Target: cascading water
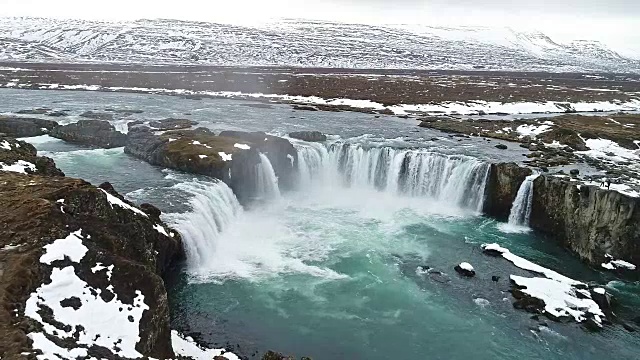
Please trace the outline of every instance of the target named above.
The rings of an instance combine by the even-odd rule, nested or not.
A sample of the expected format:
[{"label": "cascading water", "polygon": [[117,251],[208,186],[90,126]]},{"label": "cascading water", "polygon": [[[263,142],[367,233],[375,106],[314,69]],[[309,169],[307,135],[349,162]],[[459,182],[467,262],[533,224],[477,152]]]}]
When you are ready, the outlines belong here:
[{"label": "cascading water", "polygon": [[533,194],[534,181],[540,174],[533,174],[525,178],[518,191],[510,212],[508,223],[511,225],[528,227],[531,213]]},{"label": "cascading water", "polygon": [[170,221],[179,229],[184,241],[184,245],[187,255],[187,260],[191,269],[198,269],[203,267],[216,256],[216,240],[220,234],[243,210],[231,189],[222,182],[204,182],[195,180],[189,182],[179,183],[173,187],[193,196],[190,202],[193,211],[182,214],[174,214],[168,215]]},{"label": "cascading water", "polygon": [[256,183],[257,187],[257,194],[261,199],[266,200],[276,199],[280,197],[280,193],[278,185],[278,180],[271,163],[267,156],[261,153],[260,156],[261,161],[258,167]]},{"label": "cascading water", "polygon": [[327,149],[314,146],[297,144],[300,176],[306,187],[316,176],[322,183],[337,182],[349,187],[372,187],[380,191],[415,197],[427,197],[448,202],[480,212],[484,201],[484,191],[489,171],[489,165],[475,158],[459,155],[445,155],[420,149],[397,149],[386,147],[378,147],[366,148],[360,145],[348,144],[330,144]]}]

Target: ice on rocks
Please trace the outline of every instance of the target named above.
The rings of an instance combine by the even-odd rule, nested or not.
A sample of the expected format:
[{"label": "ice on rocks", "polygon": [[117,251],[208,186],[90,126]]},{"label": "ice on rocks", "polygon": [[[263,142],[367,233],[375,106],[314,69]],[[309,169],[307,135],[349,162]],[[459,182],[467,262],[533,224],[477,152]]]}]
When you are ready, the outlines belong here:
[{"label": "ice on rocks", "polygon": [[474,269],[472,265],[466,262],[463,262],[459,264],[459,266],[460,268],[466,271],[474,271]]},{"label": "ice on rocks", "polygon": [[577,322],[584,322],[587,318],[587,314],[591,314],[595,318],[599,319],[606,317],[597,304],[590,297],[586,298],[577,298],[576,288],[568,283],[546,278],[529,278],[513,275],[509,277],[516,285],[520,287],[522,292],[540,300],[544,301],[545,305],[544,311],[556,318],[566,317],[570,316]]},{"label": "ice on rocks", "polygon": [[484,244],[480,247],[485,251],[490,251],[498,253],[517,267],[543,275],[545,277],[535,277],[531,278],[513,275],[510,276],[511,281],[517,285],[523,293],[540,300],[544,301],[545,305],[544,311],[555,318],[570,317],[577,322],[583,322],[589,317],[593,318],[599,324],[605,315],[595,301],[591,299],[591,294],[586,289],[586,284],[570,278],[513,254],[509,250],[495,243],[493,244]]},{"label": "ice on rocks", "polygon": [[114,205],[115,205],[120,207],[134,212],[145,217],[148,217],[148,215],[139,209],[136,208],[124,202],[118,198],[110,194],[106,191],[104,189],[100,189],[107,197],[107,199],[112,209]]},{"label": "ice on rocks", "polygon": [[161,225],[157,224],[153,226],[156,231],[161,234],[166,236],[170,236],[167,232],[165,228]]},{"label": "ice on rocks", "polygon": [[195,360],[209,360],[219,356],[231,360],[239,360],[240,358],[233,353],[227,352],[223,349],[206,349],[197,345],[191,337],[184,337],[174,330],[171,330],[171,337],[172,345],[175,355],[193,358]]},{"label": "ice on rocks", "polygon": [[607,254],[606,253],[607,262],[601,264],[601,265],[604,269],[611,270],[621,269],[632,270],[636,270],[636,265],[633,264],[623,260],[618,260],[614,259],[611,255]]},{"label": "ice on rocks", "polygon": [[199,158],[202,159],[209,157],[206,155],[199,155]]}]

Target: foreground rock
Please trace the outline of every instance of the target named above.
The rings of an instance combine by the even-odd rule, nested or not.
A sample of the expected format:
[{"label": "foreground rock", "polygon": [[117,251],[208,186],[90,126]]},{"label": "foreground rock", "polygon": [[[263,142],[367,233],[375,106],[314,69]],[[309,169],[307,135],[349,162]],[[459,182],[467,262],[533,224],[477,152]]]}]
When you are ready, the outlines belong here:
[{"label": "foreground rock", "polygon": [[127,142],[127,135],[117,131],[114,126],[107,121],[95,120],[81,120],[76,123],[58,127],[51,131],[50,136],[58,138],[73,143],[83,145],[102,148],[112,148],[125,146]]},{"label": "foreground rock", "polygon": [[0,260],[2,267],[0,286],[0,329],[4,335],[0,339],[0,350],[4,358],[20,358],[21,354],[38,354],[47,359],[57,358],[53,354],[70,352],[74,358],[79,356],[102,358],[137,358],[144,355],[159,358],[173,357],[166,290],[161,276],[182,255],[180,235],[167,227],[155,214],[148,214],[128,203],[107,184],[97,188],[81,180],[62,177],[47,177],[4,172],[0,174],[0,221],[3,225],[0,231]]},{"label": "foreground rock", "polygon": [[0,115],[0,133],[9,136],[18,138],[21,137],[29,137],[47,134],[58,126],[57,122],[49,120],[35,118],[31,118],[11,116],[4,116]]},{"label": "foreground rock", "polygon": [[289,137],[309,142],[323,142],[327,140],[327,136],[322,133],[318,131],[302,131],[298,132],[293,132],[289,134]]},{"label": "foreground rock", "polygon": [[37,156],[37,150],[31,144],[8,137],[0,136],[0,171],[7,171],[28,174],[35,174],[49,176],[64,176],[63,172],[57,168],[53,160],[47,157]]}]

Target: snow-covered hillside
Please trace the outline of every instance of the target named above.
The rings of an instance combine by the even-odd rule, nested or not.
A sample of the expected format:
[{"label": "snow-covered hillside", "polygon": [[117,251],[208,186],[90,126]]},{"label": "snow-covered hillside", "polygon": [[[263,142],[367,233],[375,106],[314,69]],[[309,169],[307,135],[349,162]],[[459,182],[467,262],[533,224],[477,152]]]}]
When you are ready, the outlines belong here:
[{"label": "snow-covered hillside", "polygon": [[505,27],[442,27],[399,25],[378,26],[299,20],[284,20],[248,26],[169,20],[143,20],[128,22],[109,22],[31,18],[0,18],[0,60],[123,62],[164,64],[169,63],[220,65],[270,65],[316,67],[366,68],[465,69],[506,70],[640,72],[640,61],[623,57],[600,42],[587,40],[559,43],[540,32],[519,32]]}]

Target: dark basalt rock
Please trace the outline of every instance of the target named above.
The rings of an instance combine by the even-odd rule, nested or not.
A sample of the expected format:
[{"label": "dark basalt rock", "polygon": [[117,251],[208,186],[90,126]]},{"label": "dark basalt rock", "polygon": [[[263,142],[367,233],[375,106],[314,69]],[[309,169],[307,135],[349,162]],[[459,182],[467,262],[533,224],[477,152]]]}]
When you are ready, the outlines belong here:
[{"label": "dark basalt rock", "polygon": [[43,107],[43,108],[30,109],[20,110],[16,112],[16,114],[35,115],[42,115],[48,113],[52,109]]},{"label": "dark basalt rock", "polygon": [[280,189],[285,190],[293,189],[295,187],[297,174],[296,169],[298,162],[298,155],[296,150],[292,144],[287,140],[276,136],[268,135],[263,132],[222,131],[219,135],[221,137],[226,137],[240,139],[242,143],[246,143],[256,150],[266,155],[269,159],[278,178]]},{"label": "dark basalt rock", "polygon": [[494,146],[498,149],[504,150],[508,148],[506,145],[502,144],[498,144]]},{"label": "dark basalt rock", "polygon": [[167,119],[149,122],[149,126],[157,130],[161,131],[172,130],[187,129],[198,124],[198,122],[192,120],[186,119],[167,118]]},{"label": "dark basalt rock", "polygon": [[[170,337],[167,293],[161,275],[183,256],[180,235],[154,218],[148,217],[109,202],[106,194],[100,189],[82,180],[62,177],[48,177],[5,172],[0,174],[0,217],[0,249],[10,244],[19,246],[1,253],[3,270],[0,291],[3,295],[0,302],[0,351],[4,358],[20,358],[23,352],[33,353],[32,344],[26,333],[42,331],[40,323],[20,313],[14,313],[11,309],[24,308],[25,301],[36,288],[48,282],[54,268],[72,267],[76,275],[94,291],[100,288],[103,301],[111,301],[115,296],[126,305],[132,305],[138,291],[144,295],[145,305],[149,307],[143,314],[140,323],[140,339],[135,349],[146,356],[157,358],[174,358]],[[67,258],[54,261],[51,266],[40,262],[43,247],[80,229],[82,243],[88,250],[78,263]],[[93,346],[87,349],[90,357],[105,358],[120,358],[109,349]],[[62,339],[53,333],[46,336],[62,348],[88,347],[70,339]],[[71,326],[59,322],[46,311],[40,311],[43,321],[59,329],[71,330]],[[83,305],[70,293],[62,302],[61,306],[76,308]],[[92,271],[98,262],[105,266],[114,265],[111,279],[107,278],[105,271]],[[103,188],[121,201],[130,204],[106,183]],[[169,236],[163,234],[154,227],[162,226]]]},{"label": "dark basalt rock", "polygon": [[289,133],[289,137],[309,142],[323,142],[327,140],[327,136],[322,133],[318,131],[302,131],[298,132],[293,132]]},{"label": "dark basalt rock", "polygon": [[127,135],[115,130],[115,127],[106,121],[96,120],[81,120],[76,123],[58,127],[51,132],[51,136],[73,143],[83,145],[102,148],[112,148],[125,146],[127,142]]},{"label": "dark basalt rock", "polygon": [[54,121],[42,119],[11,116],[4,116],[0,115],[0,133],[13,137],[27,137],[38,136],[47,134],[52,130],[58,126],[58,123]]},{"label": "dark basalt rock", "polygon": [[114,119],[113,114],[109,113],[97,112],[91,111],[87,111],[79,115],[82,117],[95,120],[100,120],[109,121]]},{"label": "dark basalt rock", "polygon": [[262,360],[296,360],[295,357],[290,356],[286,356],[280,353],[269,350],[268,352],[263,355]]},{"label": "dark basalt rock", "polygon": [[466,277],[473,277],[477,274],[476,273],[474,270],[470,270],[462,268],[460,265],[456,265],[454,268],[455,271],[459,274]]},{"label": "dark basalt rock", "polygon": [[570,249],[585,261],[599,267],[607,253],[617,259],[624,259],[635,264],[640,263],[640,242],[636,241],[640,238],[640,198],[633,198],[612,190],[601,189],[594,186],[583,186],[579,189],[567,179],[544,175],[534,180],[534,187],[530,225],[533,229],[557,239],[562,245]]},{"label": "dark basalt rock", "polygon": [[67,112],[63,111],[53,111],[46,113],[47,116],[54,117],[63,117],[68,116]]},{"label": "dark basalt rock", "polygon": [[36,170],[32,172],[27,168],[26,173],[49,176],[64,176],[64,174],[61,170],[57,168],[53,160],[47,157],[37,156],[37,149],[32,145],[23,141],[19,141],[13,138],[0,136],[0,159],[0,163],[7,165],[12,165],[21,160],[35,165]]},{"label": "dark basalt rock", "polygon": [[532,169],[521,167],[514,163],[500,163],[491,165],[490,174],[486,188],[487,194],[484,206],[484,212],[489,215],[502,220],[508,219],[512,204],[516,196],[520,186],[527,176],[532,175]]}]

